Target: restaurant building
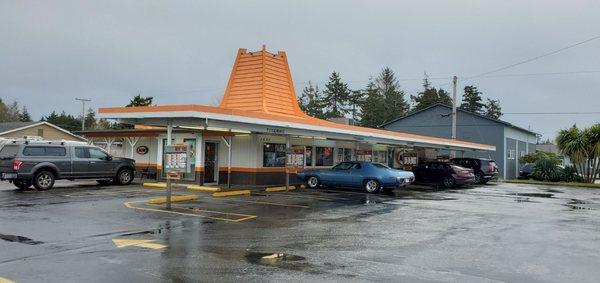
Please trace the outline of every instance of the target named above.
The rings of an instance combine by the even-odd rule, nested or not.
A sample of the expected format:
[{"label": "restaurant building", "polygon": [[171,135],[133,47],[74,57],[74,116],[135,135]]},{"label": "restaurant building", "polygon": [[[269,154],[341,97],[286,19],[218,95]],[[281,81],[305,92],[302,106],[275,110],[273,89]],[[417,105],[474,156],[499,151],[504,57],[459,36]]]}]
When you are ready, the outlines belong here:
[{"label": "restaurant building", "polygon": [[294,161],[300,168],[327,168],[345,160],[360,160],[384,163],[397,168],[408,168],[423,159],[435,159],[437,150],[444,149],[459,151],[495,151],[494,146],[463,141],[361,127],[318,119],[307,115],[299,108],[290,70],[285,52],[269,53],[264,46],[261,50],[253,52],[242,49],[238,51],[225,92],[219,106],[189,105],[175,105],[99,108],[99,118],[115,119],[120,122],[136,125],[135,129],[116,131],[90,131],[82,133],[94,142],[105,143],[113,153],[115,140],[120,142],[120,155],[134,158],[140,167],[154,168],[159,179],[165,176],[162,152],[169,139],[174,143],[188,143],[192,152],[190,159],[193,169],[183,177],[185,181],[209,185],[226,184],[260,186],[284,184],[286,179],[286,153],[295,153]]}]

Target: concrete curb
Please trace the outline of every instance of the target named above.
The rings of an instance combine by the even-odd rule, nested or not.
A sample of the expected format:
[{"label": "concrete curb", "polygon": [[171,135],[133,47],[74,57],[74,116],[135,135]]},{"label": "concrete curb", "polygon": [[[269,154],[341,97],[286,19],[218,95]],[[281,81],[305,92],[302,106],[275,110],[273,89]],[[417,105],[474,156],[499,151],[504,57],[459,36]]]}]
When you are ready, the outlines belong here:
[{"label": "concrete curb", "polygon": [[211,187],[195,185],[189,185],[188,184],[187,189],[191,190],[200,191],[214,192],[218,192],[222,190],[221,189],[217,187]]},{"label": "concrete curb", "polygon": [[[171,202],[181,202],[186,201],[197,200],[199,197],[196,195],[186,195],[184,196],[172,196],[171,198]],[[153,198],[148,200],[148,203],[153,204],[162,204],[166,203],[166,197],[164,198]]]},{"label": "concrete curb", "polygon": [[249,190],[237,190],[233,191],[228,191],[220,192],[216,192],[211,195],[214,197],[225,197],[232,196],[247,195],[251,195],[251,191]]},{"label": "concrete curb", "polygon": [[149,183],[150,182],[146,182],[142,184],[144,185],[142,186],[146,187],[159,188],[163,189],[166,188],[166,184],[164,183],[157,183],[155,182]]},{"label": "concrete curb", "polygon": [[[278,187],[269,187],[264,190],[267,192],[279,192],[286,191],[286,187],[285,186],[282,186]],[[297,188],[294,186],[289,186],[289,191],[294,190]]]}]

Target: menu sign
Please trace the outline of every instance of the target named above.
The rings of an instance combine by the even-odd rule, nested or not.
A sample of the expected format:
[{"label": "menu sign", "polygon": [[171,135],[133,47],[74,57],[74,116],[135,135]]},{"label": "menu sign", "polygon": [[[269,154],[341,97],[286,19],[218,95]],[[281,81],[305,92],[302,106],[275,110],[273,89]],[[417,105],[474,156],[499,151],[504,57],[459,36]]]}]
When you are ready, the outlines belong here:
[{"label": "menu sign", "polygon": [[290,167],[294,168],[303,167],[304,165],[304,156],[305,156],[304,152],[305,148],[302,146],[295,146],[297,147],[292,147],[287,150],[286,157],[286,167]]},{"label": "menu sign", "polygon": [[190,172],[189,153],[189,144],[174,144],[165,146],[164,151],[164,162],[166,171],[174,171],[188,173]]}]

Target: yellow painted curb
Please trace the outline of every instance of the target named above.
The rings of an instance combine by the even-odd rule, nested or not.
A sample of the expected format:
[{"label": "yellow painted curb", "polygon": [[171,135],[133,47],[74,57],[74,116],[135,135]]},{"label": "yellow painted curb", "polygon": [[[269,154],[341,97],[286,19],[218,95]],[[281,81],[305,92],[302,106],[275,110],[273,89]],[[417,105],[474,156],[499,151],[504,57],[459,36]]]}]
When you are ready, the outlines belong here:
[{"label": "yellow painted curb", "polygon": [[186,188],[190,190],[202,191],[215,192],[219,192],[221,189],[217,187],[197,186],[199,185],[190,185]]},{"label": "yellow painted curb", "polygon": [[0,283],[15,283],[15,282],[5,278],[1,277],[0,278]]},{"label": "yellow painted curb", "polygon": [[306,189],[306,185],[303,184],[299,186],[301,189]]},{"label": "yellow painted curb", "polygon": [[[277,192],[286,191],[286,187],[284,186],[280,187],[270,187],[265,189],[266,192]],[[291,186],[290,185],[289,190],[295,190],[295,186]]]},{"label": "yellow painted curb", "polygon": [[166,188],[166,183],[158,183],[152,182],[154,183],[145,182],[147,183],[143,183],[143,186],[147,187],[160,188]]},{"label": "yellow painted curb", "polygon": [[216,192],[211,195],[214,197],[225,197],[229,196],[246,195],[250,195],[252,191],[248,190],[238,190],[234,191]]},{"label": "yellow painted curb", "polygon": [[[172,202],[179,202],[186,201],[195,200],[199,198],[197,195],[186,195],[184,196],[172,196],[171,199]],[[148,203],[153,204],[162,204],[166,203],[166,197],[164,198],[154,198],[149,200]]]}]

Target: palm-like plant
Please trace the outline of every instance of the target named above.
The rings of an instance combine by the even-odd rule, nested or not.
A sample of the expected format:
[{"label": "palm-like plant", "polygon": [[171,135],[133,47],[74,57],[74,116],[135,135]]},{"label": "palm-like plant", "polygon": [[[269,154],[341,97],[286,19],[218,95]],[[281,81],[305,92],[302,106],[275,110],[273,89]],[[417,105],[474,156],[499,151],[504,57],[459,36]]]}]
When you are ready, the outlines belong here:
[{"label": "palm-like plant", "polygon": [[574,125],[568,129],[561,130],[556,139],[558,148],[564,155],[568,156],[581,174],[586,182],[594,182],[597,174],[598,174],[600,153],[600,124],[596,124],[589,128],[584,130],[579,129]]}]

